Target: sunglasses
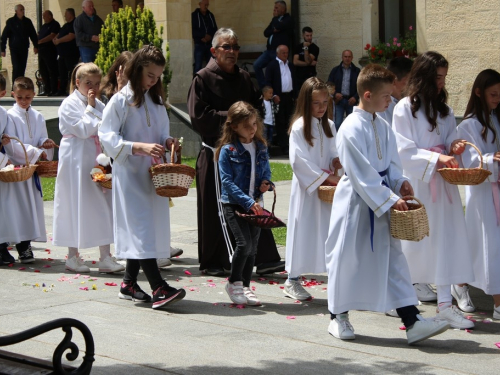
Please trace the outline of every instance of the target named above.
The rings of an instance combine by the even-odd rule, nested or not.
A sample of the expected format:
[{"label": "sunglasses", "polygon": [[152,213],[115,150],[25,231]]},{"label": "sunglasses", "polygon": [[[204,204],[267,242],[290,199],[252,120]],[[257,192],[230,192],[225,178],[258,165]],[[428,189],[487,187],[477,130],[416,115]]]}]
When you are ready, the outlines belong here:
[{"label": "sunglasses", "polygon": [[216,46],[216,48],[220,48],[219,47],[226,51],[230,51],[232,49],[234,51],[239,51],[241,48],[241,46],[237,45],[238,44],[232,45],[226,44],[228,45],[222,45]]}]

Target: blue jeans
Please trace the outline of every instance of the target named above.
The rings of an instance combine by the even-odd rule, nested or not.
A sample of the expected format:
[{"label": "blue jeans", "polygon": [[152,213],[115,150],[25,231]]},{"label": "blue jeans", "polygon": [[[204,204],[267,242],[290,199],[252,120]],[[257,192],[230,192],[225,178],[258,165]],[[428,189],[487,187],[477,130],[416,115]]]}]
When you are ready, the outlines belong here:
[{"label": "blue jeans", "polygon": [[249,287],[254,266],[261,229],[251,224],[244,219],[236,215],[235,211],[238,205],[224,204],[223,209],[226,220],[235,239],[236,245],[231,266],[231,274],[227,281],[233,283],[237,281],[242,281],[245,287]]},{"label": "blue jeans", "polygon": [[210,50],[211,45],[209,44],[195,44],[194,49],[194,67],[193,74],[195,74],[202,68],[203,62],[205,60],[207,64],[212,56],[212,54]]},{"label": "blue jeans", "polygon": [[342,98],[335,106],[335,125],[337,132],[344,119],[344,113],[346,117],[347,116],[353,112],[353,106],[349,105],[348,103],[348,99]]},{"label": "blue jeans", "polygon": [[79,47],[80,53],[81,58],[82,62],[86,63],[90,62],[94,62],[95,59],[97,54],[98,50],[93,48],[87,47]]},{"label": "blue jeans", "polygon": [[266,84],[266,82],[263,70],[270,62],[276,59],[276,51],[272,50],[267,50],[262,53],[262,55],[254,62],[253,66],[255,73],[256,78],[258,83],[261,90]]},{"label": "blue jeans", "polygon": [[267,130],[265,130],[268,147],[269,148],[272,142],[274,129],[274,125],[272,125],[264,124],[266,129]]}]

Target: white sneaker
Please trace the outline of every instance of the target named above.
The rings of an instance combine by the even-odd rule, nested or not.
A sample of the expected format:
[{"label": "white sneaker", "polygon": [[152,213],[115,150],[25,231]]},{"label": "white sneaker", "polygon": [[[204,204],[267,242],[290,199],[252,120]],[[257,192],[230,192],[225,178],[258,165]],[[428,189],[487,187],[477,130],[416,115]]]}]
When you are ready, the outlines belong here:
[{"label": "white sneaker", "polygon": [[458,306],[463,312],[470,313],[475,311],[476,309],[474,305],[471,300],[469,293],[469,286],[465,284],[462,288],[458,285],[451,285],[451,292],[452,296],[456,299]]},{"label": "white sneaker", "polygon": [[493,315],[493,319],[500,320],[500,305],[499,307],[495,307],[495,304],[494,306]]},{"label": "white sneaker", "polygon": [[386,312],[385,311],[385,315],[392,317],[400,318],[399,317],[399,316],[396,310],[397,309],[393,309],[391,310],[390,310]]},{"label": "white sneaker", "polygon": [[124,271],[125,267],[122,265],[116,262],[111,256],[108,256],[102,260],[101,258],[98,265],[99,269],[99,272],[104,273],[110,273]]},{"label": "white sneaker", "polygon": [[77,254],[77,255],[72,257],[72,258],[67,259],[65,265],[66,270],[68,270],[79,273],[89,273],[90,271],[89,267],[84,264],[84,262],[80,257],[78,253]]},{"label": "white sneaker", "polygon": [[355,339],[354,330],[352,326],[349,321],[349,318],[348,314],[337,314],[335,319],[331,320],[328,328],[328,332],[333,336],[342,340],[351,340]]},{"label": "white sneaker", "polygon": [[243,287],[244,297],[245,295],[246,300],[246,304],[252,306],[260,306],[261,304],[260,300],[257,297],[249,287]]},{"label": "white sneaker", "polygon": [[418,300],[422,302],[430,302],[437,301],[437,295],[431,288],[428,284],[427,284],[418,283],[413,285],[417,295]]},{"label": "white sneaker", "polygon": [[303,287],[299,281],[287,279],[284,285],[283,293],[294,299],[301,300],[306,300],[310,298],[311,298],[311,296]]},{"label": "white sneaker", "polygon": [[183,250],[179,248],[170,247],[170,258],[178,257],[179,256],[183,254]]},{"label": "white sneaker", "polygon": [[242,281],[237,281],[233,283],[230,283],[229,280],[226,284],[225,289],[229,296],[232,302],[236,304],[246,304],[247,300],[244,294],[243,283]]},{"label": "white sneaker", "polygon": [[474,323],[464,317],[462,312],[455,306],[452,306],[441,311],[440,312],[438,308],[438,312],[436,316],[436,320],[440,320],[448,322],[452,328],[465,329],[469,329],[474,328]]},{"label": "white sneaker", "polygon": [[167,267],[172,265],[172,263],[170,259],[166,258],[158,258],[157,260],[157,264],[158,268],[162,268]]},{"label": "white sneaker", "polygon": [[427,320],[417,314],[418,321],[411,327],[406,330],[407,339],[409,345],[416,343],[436,335],[442,333],[447,330],[451,326],[445,321]]}]

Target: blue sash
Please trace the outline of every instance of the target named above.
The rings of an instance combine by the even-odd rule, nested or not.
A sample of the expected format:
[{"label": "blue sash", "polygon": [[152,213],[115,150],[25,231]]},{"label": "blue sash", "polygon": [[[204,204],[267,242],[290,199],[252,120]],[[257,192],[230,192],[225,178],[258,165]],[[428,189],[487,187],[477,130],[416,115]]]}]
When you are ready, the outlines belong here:
[{"label": "blue sash", "polygon": [[36,171],[35,171],[32,177],[35,184],[36,188],[40,193],[40,194],[43,199],[42,187],[41,189],[41,184],[39,176]]}]

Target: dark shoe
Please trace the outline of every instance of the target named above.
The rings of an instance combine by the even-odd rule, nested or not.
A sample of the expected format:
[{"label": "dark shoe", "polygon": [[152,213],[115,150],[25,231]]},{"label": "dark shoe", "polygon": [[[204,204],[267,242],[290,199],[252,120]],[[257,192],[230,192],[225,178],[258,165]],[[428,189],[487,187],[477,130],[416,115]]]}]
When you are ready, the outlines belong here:
[{"label": "dark shoe", "polygon": [[256,273],[259,275],[269,274],[278,272],[282,272],[285,271],[285,261],[280,261],[276,262],[262,263],[256,266]]},{"label": "dark shoe", "polygon": [[151,297],[141,289],[137,283],[129,284],[122,282],[120,287],[119,298],[124,299],[131,300],[137,302],[151,302]]},{"label": "dark shoe", "polygon": [[4,247],[0,248],[0,265],[3,264],[7,265],[10,264],[15,263],[15,259],[9,252],[7,248],[2,248]]},{"label": "dark shoe", "polygon": [[53,97],[58,96],[58,93],[56,92],[52,92],[48,94],[48,97]]},{"label": "dark shoe", "polygon": [[35,259],[33,254],[31,244],[26,251],[18,251],[19,256],[18,257],[21,263],[26,264],[35,262]]},{"label": "dark shoe", "polygon": [[225,272],[223,268],[209,268],[205,270],[204,273],[211,276],[225,276]]},{"label": "dark shoe", "polygon": [[185,297],[186,293],[184,289],[178,289],[165,285],[153,292],[153,309],[161,308],[162,307],[179,301]]}]

